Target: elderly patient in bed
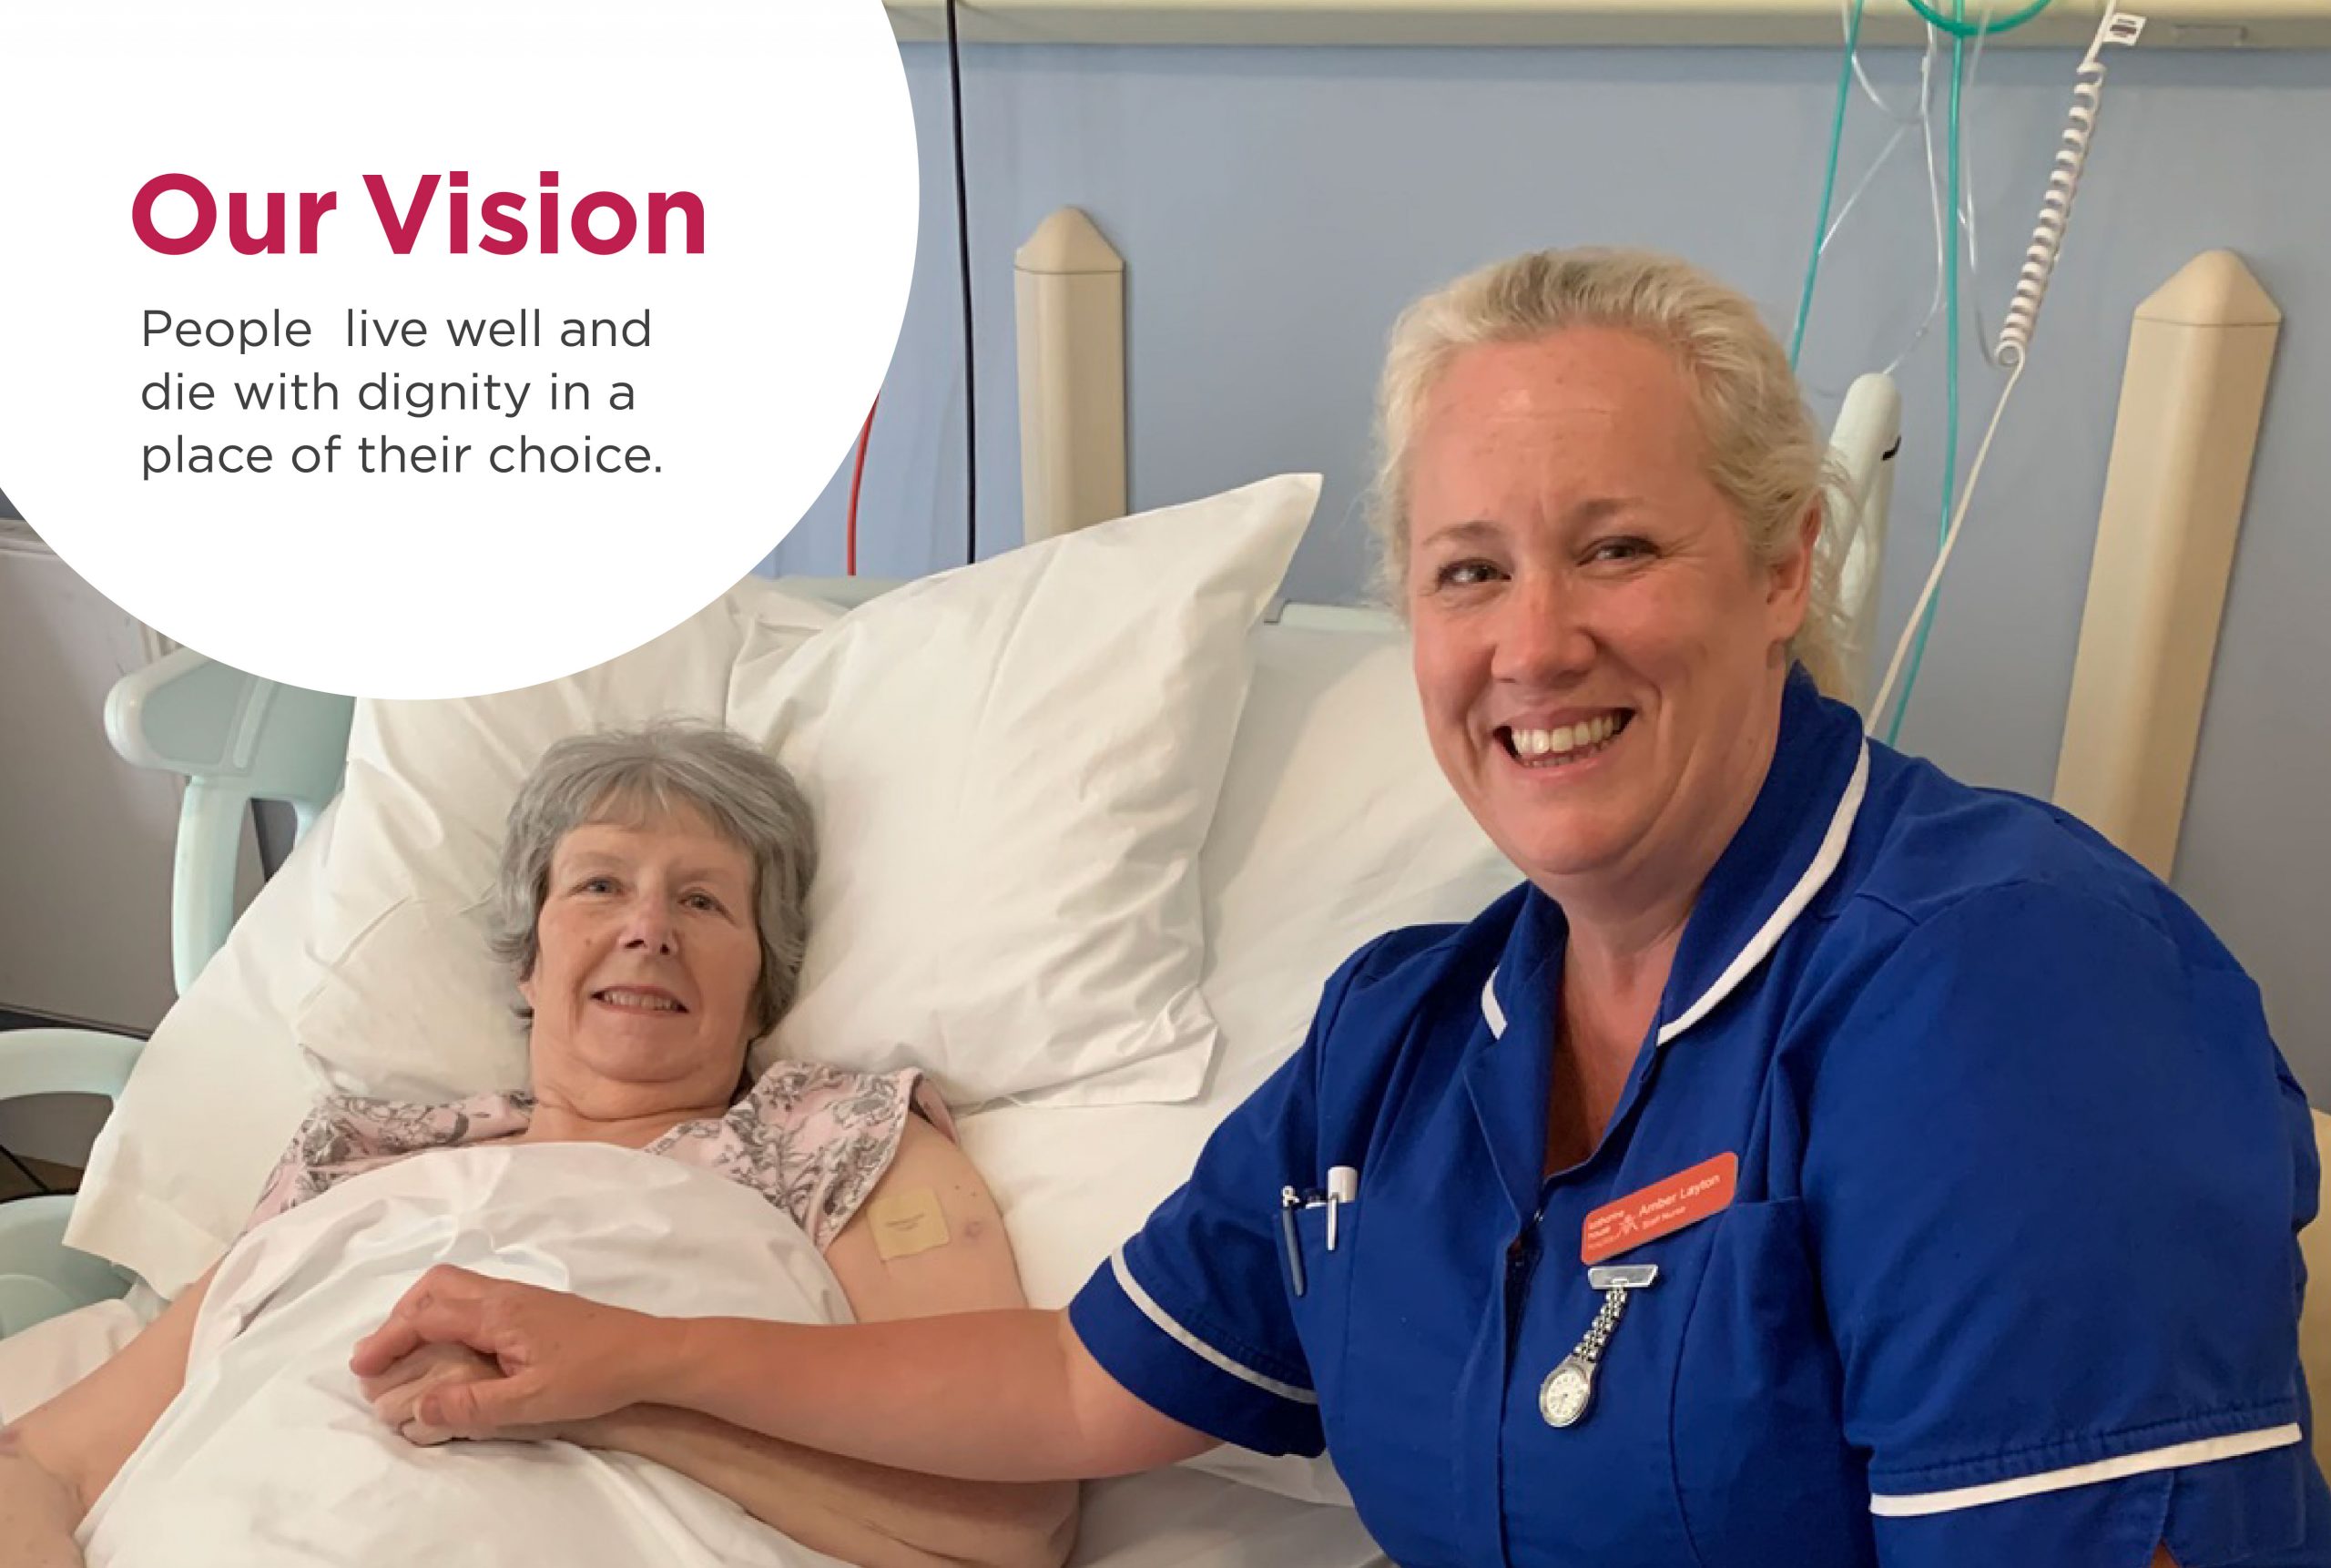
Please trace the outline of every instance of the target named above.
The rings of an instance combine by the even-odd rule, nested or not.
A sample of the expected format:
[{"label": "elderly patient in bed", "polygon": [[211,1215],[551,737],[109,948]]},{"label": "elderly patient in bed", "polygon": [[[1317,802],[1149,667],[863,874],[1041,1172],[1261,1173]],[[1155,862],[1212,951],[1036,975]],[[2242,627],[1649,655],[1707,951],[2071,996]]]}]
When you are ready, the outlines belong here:
[{"label": "elderly patient in bed", "polygon": [[546,754],[512,807],[496,901],[496,950],[512,963],[528,1031],[531,1090],[433,1106],[331,1095],[316,1107],[274,1172],[241,1240],[114,1359],[0,1435],[0,1566],[91,1563],[485,1561],[510,1554],[585,1562],[1058,1564],[1074,1532],[1074,1490],[942,1482],[806,1451],[677,1411],[641,1407],[527,1442],[439,1445],[426,1419],[433,1392],[497,1370],[467,1353],[425,1352],[367,1385],[347,1372],[348,1349],[415,1278],[441,1262],[681,1309],[761,1318],[879,1319],[1024,1304],[994,1200],[953,1139],[944,1107],[912,1070],[872,1076],[789,1061],[749,1081],[746,1049],[789,1004],[800,965],[814,843],[806,802],[772,760],[718,728],[665,724],[566,740]]}]

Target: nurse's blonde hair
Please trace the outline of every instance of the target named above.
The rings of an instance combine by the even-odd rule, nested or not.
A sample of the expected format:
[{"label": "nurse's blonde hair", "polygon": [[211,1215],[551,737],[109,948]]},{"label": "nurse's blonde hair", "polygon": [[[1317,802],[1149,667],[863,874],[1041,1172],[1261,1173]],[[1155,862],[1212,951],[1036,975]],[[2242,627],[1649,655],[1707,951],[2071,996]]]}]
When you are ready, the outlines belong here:
[{"label": "nurse's blonde hair", "polygon": [[1817,433],[1783,348],[1747,300],[1686,262],[1649,250],[1579,248],[1532,252],[1476,270],[1417,300],[1402,313],[1393,331],[1379,384],[1377,416],[1379,459],[1369,509],[1379,547],[1379,591],[1404,615],[1410,536],[1407,500],[1410,445],[1424,399],[1460,351],[1481,344],[1531,341],[1578,325],[1630,331],[1674,353],[1692,378],[1709,477],[1736,511],[1755,559],[1769,565],[1789,554],[1809,511],[1823,512],[1805,621],[1787,650],[1826,693],[1851,700],[1847,652],[1825,490],[1848,494],[1848,483]]}]

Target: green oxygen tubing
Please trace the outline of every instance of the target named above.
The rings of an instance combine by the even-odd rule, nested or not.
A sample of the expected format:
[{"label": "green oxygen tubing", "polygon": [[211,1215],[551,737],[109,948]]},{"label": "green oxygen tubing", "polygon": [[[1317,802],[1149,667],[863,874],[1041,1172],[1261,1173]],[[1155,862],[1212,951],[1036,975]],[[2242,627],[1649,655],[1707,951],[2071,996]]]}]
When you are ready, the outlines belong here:
[{"label": "green oxygen tubing", "polygon": [[[1946,502],[1946,520],[1938,555],[1871,708],[1872,722],[1886,713],[1895,680],[1915,639],[1921,647],[1942,577],[1963,531],[1965,515],[2008,405],[2025,370],[2039,312],[2061,251],[2070,214],[2096,123],[2106,70],[2102,56],[2108,46],[2134,46],[2143,28],[2144,19],[2109,4],[2075,75],[2072,104],[2048,179],[2048,187],[1998,340],[1995,359],[2009,372],[1955,506]],[[1951,371],[1950,452],[1945,471],[1945,494],[1948,498],[1955,474],[1957,346],[1954,337],[1947,360]],[[1956,193],[1959,168],[1958,93],[1954,85],[1950,135],[1954,225],[1959,219]],[[1899,730],[1902,709],[1897,708],[1888,738]],[[1955,323],[1955,264],[1949,282]],[[1902,688],[1905,708],[1910,687]]]},{"label": "green oxygen tubing", "polygon": [[[1964,80],[1965,35],[1952,30],[1946,143],[1949,221],[1950,228],[1944,260],[1946,414],[1938,542],[1938,560],[1950,544],[1953,493],[1958,466],[1959,429],[1959,306],[1958,233],[1961,169],[1961,104]],[[1899,702],[1894,708],[1885,738],[1888,746],[1897,746],[1928,644],[1938,600],[1929,594],[1922,613],[1916,616],[1914,642]],[[2049,0],[2038,0],[2019,16],[2026,22],[2044,8]],[[1965,0],[1953,0],[1953,11],[1963,13]],[[1910,0],[1926,15],[1919,0]],[[1873,708],[1873,718],[1883,709]]]},{"label": "green oxygen tubing", "polygon": [[[1959,321],[1959,229],[1961,222],[1962,100],[1967,74],[1966,40],[1974,38],[1978,51],[1987,37],[2026,25],[2044,12],[2052,0],[2032,0],[2003,15],[1968,19],[1966,0],[1950,0],[1950,15],[1944,15],[1927,0],[1905,0],[1939,34],[1952,39],[1946,146],[1950,235],[1939,258],[1946,325],[1944,443],[1940,526],[1937,559],[1869,711],[1872,729],[1887,716],[1897,677],[1906,677],[1885,732],[1889,745],[1898,739],[1925,652],[1942,572],[1956,543],[1976,481],[2024,364],[2039,306],[2056,260],[2101,95],[2104,46],[2134,44],[2143,21],[2110,5],[2080,68],[2071,117],[1999,344],[1997,361],[2010,373],[1963,490],[1958,485]],[[1812,248],[1789,344],[1790,363],[1797,367],[1809,321],[1822,252],[1830,236],[1830,212],[1866,0],[1844,0],[1845,44]]]},{"label": "green oxygen tubing", "polygon": [[1982,35],[1996,35],[2014,30],[2034,19],[2045,10],[2053,0],[2034,0],[2006,15],[1994,19],[1988,18],[1970,24],[1965,19],[1963,0],[1954,0],[1952,15],[1945,16],[1924,0],[1906,0],[1907,4],[1930,25],[1949,36],[1962,40]]},{"label": "green oxygen tubing", "polygon": [[[1813,239],[1790,344],[1790,360],[1793,369],[1797,362],[1809,320],[1823,248],[1827,239],[1844,129],[1867,0],[1847,0],[1844,15],[1845,41]],[[1970,24],[1965,17],[1965,0],[1951,0],[1955,16],[1944,16],[1925,0],[1905,1],[1935,29],[1957,40],[1989,37],[2015,30],[2039,16],[2054,0],[2032,0],[2001,18],[1982,17]],[[1955,178],[1959,164],[1959,148],[1955,130],[1949,142],[1949,165]],[[1953,64],[1954,94],[1962,81],[1959,52],[1955,47]]]}]

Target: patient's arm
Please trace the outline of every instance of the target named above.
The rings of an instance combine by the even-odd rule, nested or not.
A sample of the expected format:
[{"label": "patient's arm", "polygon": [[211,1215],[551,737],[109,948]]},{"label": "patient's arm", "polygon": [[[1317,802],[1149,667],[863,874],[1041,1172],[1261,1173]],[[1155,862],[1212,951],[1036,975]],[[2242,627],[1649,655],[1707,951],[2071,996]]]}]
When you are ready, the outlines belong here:
[{"label": "patient's arm", "polygon": [[721,1493],[799,1544],[864,1568],[1058,1568],[1073,1546],[1076,1516],[1074,1487],[967,1483],[891,1470],[765,1438],[700,1414],[662,1407],[638,1406],[562,1429],[555,1435],[585,1447],[626,1452],[657,1462]]},{"label": "patient's arm", "polygon": [[[1045,1488],[972,1487],[847,1460],[759,1436],[701,1415],[662,1407],[636,1406],[597,1420],[543,1428],[513,1428],[497,1435],[516,1441],[556,1441],[649,1459],[719,1492],[802,1545],[866,1568],[952,1568],[972,1563],[1052,1568],[1065,1553],[1072,1513],[1061,1515],[1059,1541],[1037,1535],[1027,1516],[1033,1502],[1050,1500]],[[418,1409],[428,1390],[499,1377],[496,1362],[458,1345],[431,1345],[362,1385],[379,1420],[416,1445],[433,1446],[454,1436],[419,1419]]]},{"label": "patient's arm", "polygon": [[208,1272],[123,1349],[64,1392],[0,1432],[0,1568],[47,1568],[81,1562],[73,1536],[80,1522],[183,1386],[191,1332],[212,1277]]},{"label": "patient's arm", "polygon": [[[658,1407],[634,1407],[564,1431],[572,1441],[648,1457],[714,1489],[805,1545],[873,1568],[971,1563],[1009,1568],[1054,1568],[1066,1558],[1075,1532],[1077,1491],[1074,1482],[993,1483],[936,1479],[797,1447],[696,1413]],[[1024,1297],[1002,1217],[982,1178],[956,1144],[917,1117],[910,1117],[892,1166],[825,1255],[861,1322],[1025,1306]]]},{"label": "patient's arm", "polygon": [[0,1429],[0,1568],[79,1568],[82,1559],[73,1536],[82,1512],[72,1489],[26,1455],[13,1428]]}]

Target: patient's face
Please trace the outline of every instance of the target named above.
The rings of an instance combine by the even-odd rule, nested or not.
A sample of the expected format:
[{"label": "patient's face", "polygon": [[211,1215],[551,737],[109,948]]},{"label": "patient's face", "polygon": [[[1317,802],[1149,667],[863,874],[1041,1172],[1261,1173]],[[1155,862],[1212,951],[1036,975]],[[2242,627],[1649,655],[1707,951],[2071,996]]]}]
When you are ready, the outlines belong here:
[{"label": "patient's face", "polygon": [[1803,616],[1802,595],[1752,557],[1739,517],[1709,476],[1688,373],[1665,349],[1624,331],[1577,327],[1535,341],[1483,345],[1459,352],[1427,395],[1410,453],[1409,596],[1416,673],[1429,734],[1440,766],[1486,832],[1525,874],[1560,901],[1611,894],[1664,899],[1667,883],[1702,874],[1746,812],[1769,757],[1786,664],[1778,653]]},{"label": "patient's face", "polygon": [[536,1088],[597,1115],[619,1116],[728,1103],[739,1076],[748,1037],[750,1000],[760,965],[752,864],[744,851],[691,812],[632,823],[607,821],[576,828],[557,845],[537,926],[539,953],[533,973],[519,986],[534,1013],[531,1045]]}]

